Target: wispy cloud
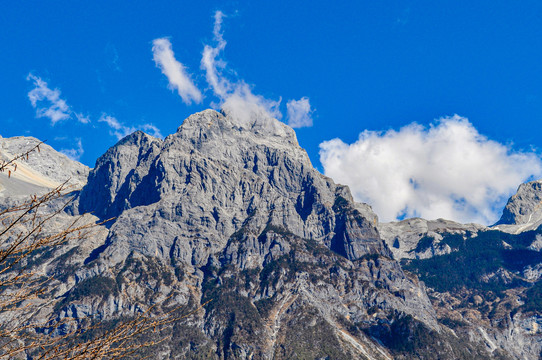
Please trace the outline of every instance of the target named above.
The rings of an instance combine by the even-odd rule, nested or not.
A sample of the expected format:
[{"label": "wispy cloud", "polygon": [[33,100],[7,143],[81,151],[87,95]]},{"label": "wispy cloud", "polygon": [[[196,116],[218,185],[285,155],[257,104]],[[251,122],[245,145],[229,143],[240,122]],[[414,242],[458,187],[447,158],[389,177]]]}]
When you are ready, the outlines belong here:
[{"label": "wispy cloud", "polygon": [[202,55],[201,66],[206,72],[206,79],[216,95],[221,98],[225,98],[231,90],[233,86],[226,78],[221,75],[221,70],[226,67],[226,62],[219,58],[218,57],[221,51],[225,50],[226,42],[223,38],[223,35],[221,31],[222,19],[225,15],[220,11],[215,12],[215,19],[213,31],[214,39],[216,46],[205,45],[204,50]]},{"label": "wispy cloud", "polygon": [[289,100],[287,103],[287,110],[288,124],[293,128],[310,127],[314,124],[311,115],[312,113],[309,98],[304,97],[299,100]]},{"label": "wispy cloud", "polygon": [[112,43],[108,43],[105,48],[105,54],[109,60],[109,67],[110,67],[116,71],[122,71],[121,66],[120,68],[119,55],[117,49]]},{"label": "wispy cloud", "polygon": [[356,199],[371,204],[382,220],[389,221],[398,218],[419,216],[431,219],[442,217],[458,221],[476,221],[487,225],[496,221],[506,200],[521,182],[542,175],[542,161],[535,153],[513,151],[510,147],[491,140],[480,134],[466,118],[456,116],[443,118],[427,129],[414,123],[397,131],[391,130],[386,132],[364,131],[355,143],[347,144],[337,138],[320,144],[320,158],[326,175],[350,186]]},{"label": "wispy cloud", "polygon": [[199,104],[202,100],[202,94],[194,84],[182,63],[176,60],[172,48],[171,42],[166,38],[154,39],[152,48],[153,56],[153,60],[155,61],[156,65],[168,79],[169,83],[168,87],[173,91],[176,90],[182,99],[184,103],[191,105],[192,101]]},{"label": "wispy cloud", "polygon": [[86,124],[90,123],[90,117],[81,113],[74,113],[75,116],[78,121],[82,123]]},{"label": "wispy cloud", "polygon": [[215,46],[205,45],[202,55],[201,64],[201,68],[206,72],[206,79],[215,96],[220,99],[219,106],[245,126],[251,126],[257,121],[263,121],[267,118],[275,118],[280,119],[282,116],[279,110],[280,103],[280,99],[276,101],[267,99],[262,96],[253,94],[251,87],[243,80],[233,81],[227,78],[224,73],[227,63],[220,56],[226,45],[222,32],[222,22],[225,15],[220,11],[216,11],[214,18],[215,18],[213,31]]},{"label": "wispy cloud", "polygon": [[33,81],[35,87],[28,93],[28,97],[32,105],[36,110],[36,116],[39,118],[44,117],[48,117],[53,125],[59,121],[67,119],[71,117],[71,111],[65,100],[60,97],[60,90],[56,89],[53,90],[49,88],[47,83],[40,78],[30,73],[27,77],[28,81]]},{"label": "wispy cloud", "polygon": [[84,153],[84,151],[81,138],[77,138],[76,141],[76,146],[75,148],[67,149],[61,149],[60,152],[64,154],[70,158],[70,159],[78,161]]},{"label": "wispy cloud", "polygon": [[163,138],[162,134],[161,134],[159,129],[155,126],[151,124],[145,124],[137,126],[127,126],[118,121],[115,117],[108,115],[104,113],[97,122],[104,122],[109,126],[111,135],[116,137],[119,140],[128,135],[138,130],[141,130],[151,135],[156,137]]},{"label": "wispy cloud", "polygon": [[[206,44],[203,49],[200,67],[205,73],[205,79],[213,96],[217,98],[217,102],[211,102],[211,106],[222,110],[238,122],[241,126],[250,127],[258,126],[273,131],[280,130],[270,118],[281,119],[282,115],[280,108],[282,98],[272,100],[253,93],[252,86],[243,80],[238,78],[235,72],[227,68],[227,63],[222,56],[227,43],[223,37],[222,26],[225,16],[223,12],[217,10],[214,15],[213,38],[213,44]],[[169,39],[164,37],[153,40],[153,58],[157,66],[168,79],[170,89],[177,90],[183,101],[187,104],[194,102],[199,103],[203,101],[203,95],[194,84],[184,65],[176,59]],[[295,127],[312,126],[312,120],[309,99],[305,97],[300,100],[292,100],[288,102],[287,107],[290,124]]]},{"label": "wispy cloud", "polygon": [[[36,114],[37,118],[46,117],[50,119],[52,125],[64,120],[71,119],[75,119],[79,122],[85,124],[90,124],[90,117],[83,113],[74,111],[61,96],[60,89],[51,89],[46,82],[39,77],[31,73],[27,76],[27,80],[33,82],[34,88],[28,93],[28,97],[32,106],[36,109]],[[103,113],[97,122],[108,124],[110,134],[119,140],[137,130],[141,130],[155,137],[164,138],[158,128],[152,124],[145,124],[134,126],[125,125],[112,116]],[[81,138],[76,138],[72,148],[64,148],[59,151],[74,160],[79,160],[84,153],[83,145]],[[59,141],[69,138],[64,136],[58,136],[54,139]]]},{"label": "wispy cloud", "polygon": [[57,88],[53,89],[49,88],[48,84],[39,77],[29,73],[26,80],[33,82],[34,88],[28,93],[28,97],[32,105],[36,110],[36,116],[39,118],[45,117],[50,119],[53,126],[58,122],[63,120],[70,119],[74,115],[77,120],[82,123],[86,123],[90,122],[89,116],[84,116],[80,113],[74,113],[73,111],[66,101],[60,97],[61,93]]}]

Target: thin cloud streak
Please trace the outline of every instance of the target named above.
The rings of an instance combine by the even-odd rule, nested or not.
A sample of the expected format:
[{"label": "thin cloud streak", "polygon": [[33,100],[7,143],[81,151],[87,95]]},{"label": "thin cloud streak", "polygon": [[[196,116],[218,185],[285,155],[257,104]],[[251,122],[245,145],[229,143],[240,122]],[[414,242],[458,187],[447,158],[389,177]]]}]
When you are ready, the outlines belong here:
[{"label": "thin cloud streak", "polygon": [[[236,72],[227,69],[227,62],[221,57],[227,43],[224,38],[222,30],[223,21],[225,14],[219,10],[214,13],[213,36],[213,45],[205,44],[202,53],[200,67],[205,73],[205,79],[209,89],[219,102],[211,102],[210,106],[220,109],[237,121],[239,125],[247,127],[257,126],[272,132],[280,131],[274,122],[269,120],[273,118],[279,120],[283,117],[280,108],[282,99],[272,100],[253,93],[252,86],[242,79],[230,79],[229,75],[236,77]],[[168,87],[172,90],[177,90],[185,104],[189,105],[193,102],[202,103],[203,95],[194,84],[184,65],[176,59],[169,39],[165,37],[153,40],[153,58],[156,65],[168,79],[169,83]],[[305,97],[299,100],[291,100],[287,105],[287,110],[290,118],[289,123],[295,127],[301,127],[312,126],[311,110],[308,98]],[[123,134],[118,129],[116,133]]]},{"label": "thin cloud streak", "polygon": [[226,48],[226,42],[223,37],[221,25],[225,16],[220,10],[215,13],[215,19],[213,31],[215,46],[205,45],[202,55],[201,64],[201,68],[205,70],[207,82],[216,97],[220,99],[219,106],[227,113],[234,117],[241,125],[248,126],[253,126],[256,122],[263,123],[268,123],[268,118],[275,118],[280,119],[282,115],[279,110],[281,100],[275,101],[267,99],[262,96],[253,94],[251,87],[244,80],[230,81],[223,72],[226,68],[227,63],[220,57],[221,52]]},{"label": "thin cloud streak", "polygon": [[64,154],[73,160],[78,161],[84,153],[84,151],[81,138],[77,138],[76,141],[76,148],[68,149],[61,149],[60,152]]},{"label": "thin cloud streak", "polygon": [[159,129],[155,126],[151,124],[145,124],[133,127],[131,126],[127,126],[118,121],[115,117],[103,113],[98,122],[102,122],[107,124],[110,129],[110,135],[115,136],[119,140],[132,133],[138,130],[142,130],[152,136],[163,138],[163,137]]},{"label": "thin cloud streak", "polygon": [[201,64],[201,68],[205,70],[206,74],[206,79],[216,96],[223,100],[227,97],[228,93],[232,91],[233,85],[220,73],[226,66],[226,62],[218,57],[220,53],[225,49],[226,42],[223,38],[223,35],[221,31],[222,19],[225,15],[220,11],[215,12],[215,20],[213,29],[214,41],[216,42],[216,46],[205,45],[202,55]]},{"label": "thin cloud streak", "polygon": [[202,94],[192,81],[183,64],[176,60],[172,48],[171,42],[166,38],[159,38],[154,40],[152,49],[153,55],[153,59],[156,65],[168,79],[169,83],[167,87],[173,91],[177,90],[179,95],[185,104],[190,105],[193,101],[196,103],[201,103],[202,99]]},{"label": "thin cloud streak", "polygon": [[86,124],[90,123],[90,117],[81,113],[74,113],[75,116],[78,121],[84,124]]},{"label": "thin cloud streak", "polygon": [[397,131],[391,130],[385,132],[363,131],[355,143],[347,144],[338,138],[320,144],[320,159],[326,175],[341,183],[349,185],[356,200],[369,203],[383,221],[390,221],[406,217],[445,218],[462,222],[475,221],[484,224],[492,224],[497,220],[506,200],[515,190],[518,184],[542,175],[542,162],[537,154],[530,152],[517,152],[502,144],[491,140],[479,133],[466,118],[456,116],[444,118],[427,128],[414,123]]},{"label": "thin cloud streak", "polygon": [[36,109],[36,117],[39,118],[45,117],[50,119],[53,126],[60,121],[72,118],[72,115],[76,117],[77,121],[85,124],[90,122],[89,117],[79,113],[75,113],[67,103],[65,100],[60,97],[61,93],[59,89],[50,89],[47,83],[39,77],[29,73],[26,79],[33,82],[34,88],[28,93],[28,97],[31,103],[32,107]]},{"label": "thin cloud streak", "polygon": [[[34,88],[28,93],[28,97],[32,105],[36,110],[36,117],[40,118],[45,117],[49,118],[51,120],[51,124],[54,125],[59,121],[67,119],[71,117],[71,111],[65,100],[60,97],[60,90],[56,89],[53,90],[49,88],[47,82],[43,81],[41,78],[29,73],[26,79],[34,82]],[[45,102],[46,106],[39,106]]]}]

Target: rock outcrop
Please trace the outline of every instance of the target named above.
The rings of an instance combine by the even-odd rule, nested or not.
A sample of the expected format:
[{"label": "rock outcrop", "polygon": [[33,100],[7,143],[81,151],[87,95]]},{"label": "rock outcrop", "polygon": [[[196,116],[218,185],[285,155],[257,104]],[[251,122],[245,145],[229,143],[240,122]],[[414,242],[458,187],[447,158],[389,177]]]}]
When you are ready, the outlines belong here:
[{"label": "rock outcrop", "polygon": [[[80,212],[91,212],[103,219],[113,217],[104,243],[88,256],[74,275],[81,284],[98,279],[105,284],[112,274],[119,281],[115,312],[129,314],[132,309],[123,292],[142,302],[175,294],[179,304],[202,303],[209,300],[211,304],[197,329],[216,357],[290,358],[294,350],[302,353],[340,358],[390,358],[389,352],[371,337],[366,322],[374,325],[372,333],[389,317],[406,316],[430,331],[439,331],[440,327],[422,285],[406,276],[378,232],[376,216],[368,205],[355,203],[348,188],[337,184],[314,169],[306,153],[299,145],[292,129],[271,118],[240,126],[230,116],[208,109],[186,119],[176,132],[162,141],[139,132],[129,135],[99,158],[78,200]],[[99,313],[104,315],[111,311],[84,301],[63,305],[62,315]],[[154,279],[147,284],[127,285],[130,279],[141,277],[141,271],[155,268]],[[330,346],[318,347],[317,341],[325,333]],[[305,338],[308,344],[291,343],[292,336]],[[305,322],[318,324],[307,329]],[[148,293],[149,284],[156,292]],[[357,324],[352,331],[347,324]],[[236,325],[232,327],[232,315]]]}]

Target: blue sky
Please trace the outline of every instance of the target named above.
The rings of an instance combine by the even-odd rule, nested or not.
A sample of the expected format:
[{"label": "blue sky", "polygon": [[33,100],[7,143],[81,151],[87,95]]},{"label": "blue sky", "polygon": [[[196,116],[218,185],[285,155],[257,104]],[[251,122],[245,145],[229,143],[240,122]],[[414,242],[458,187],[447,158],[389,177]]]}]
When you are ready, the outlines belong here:
[{"label": "blue sky", "polygon": [[[540,176],[542,96],[542,3],[538,1],[385,1],[343,2],[337,6],[323,1],[282,2],[194,1],[111,2],[107,1],[7,1],[0,3],[1,85],[0,136],[33,135],[70,154],[89,166],[124,133],[137,128],[165,136],[174,132],[188,115],[206,108],[223,105],[237,89],[248,86],[240,97],[255,96],[256,101],[289,123],[288,104],[296,107],[300,122],[313,125],[295,129],[299,140],[319,170],[350,186],[358,200],[371,202],[383,219],[409,216],[444,217],[490,223],[498,214],[498,210],[521,181]],[[199,94],[182,96],[162,70],[155,41],[162,39],[166,50],[168,46]],[[428,151],[445,157],[457,148],[470,149],[466,160],[453,161],[450,168],[464,179],[476,170],[487,175],[478,174],[458,188],[454,177],[435,178],[430,174],[447,172],[447,161],[426,156]],[[209,69],[201,65],[205,46],[216,50],[213,67],[230,88],[226,98],[209,81]],[[393,160],[407,153],[421,161],[404,170],[406,160],[392,166]],[[224,13],[219,29],[224,46],[213,32],[217,11]],[[481,195],[474,197],[468,195],[468,187],[475,187]],[[427,145],[410,153],[413,141]],[[388,203],[390,198],[399,199],[392,207]],[[489,153],[501,154],[494,159]]]}]

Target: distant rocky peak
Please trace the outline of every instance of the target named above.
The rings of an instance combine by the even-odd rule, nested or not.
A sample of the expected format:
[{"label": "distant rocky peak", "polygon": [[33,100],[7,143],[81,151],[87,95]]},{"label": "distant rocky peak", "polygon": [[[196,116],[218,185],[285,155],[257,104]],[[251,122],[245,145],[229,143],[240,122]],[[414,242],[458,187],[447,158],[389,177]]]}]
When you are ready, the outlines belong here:
[{"label": "distant rocky peak", "polygon": [[138,130],[133,133],[121,139],[114,147],[130,145],[143,146],[147,144],[154,143],[161,143],[162,140],[153,136],[147,134],[140,130]]},{"label": "distant rocky peak", "polygon": [[[17,160],[17,170],[13,169],[12,174],[4,173],[0,174],[0,197],[11,195],[16,196],[25,196],[42,192],[48,189],[54,188],[67,181],[70,190],[79,189],[85,185],[89,171],[88,167],[78,162],[55,150],[47,144],[43,143],[39,146],[39,150],[33,151],[28,157]],[[7,160],[11,159],[30,150],[40,143],[40,140],[33,137],[18,136],[9,138],[0,137],[0,159]]]},{"label": "distant rocky peak", "polygon": [[119,163],[123,163],[123,165],[136,165],[125,163],[128,161],[133,161],[135,157],[139,157],[141,153],[145,151],[152,146],[156,147],[160,147],[163,141],[160,139],[147,134],[139,130],[131,134],[126,136],[120,140],[97,159],[95,168],[106,162],[110,162],[112,158],[118,158],[120,153],[124,155],[118,159]]},{"label": "distant rocky peak", "polygon": [[520,185],[516,193],[509,199],[501,217],[495,226],[500,230],[517,233],[528,230],[533,230],[542,224],[542,180],[538,180],[525,183]]}]

